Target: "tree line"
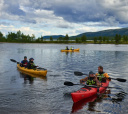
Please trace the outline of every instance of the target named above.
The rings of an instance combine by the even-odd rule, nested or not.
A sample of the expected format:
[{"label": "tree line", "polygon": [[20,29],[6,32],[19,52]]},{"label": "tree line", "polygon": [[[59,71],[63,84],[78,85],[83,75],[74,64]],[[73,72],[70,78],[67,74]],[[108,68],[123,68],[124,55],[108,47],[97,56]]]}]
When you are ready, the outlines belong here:
[{"label": "tree line", "polygon": [[18,33],[8,32],[8,33],[5,37],[2,33],[1,31],[0,34],[0,42],[9,42],[24,43],[91,43],[100,44],[104,43],[108,44],[107,43],[117,44],[126,43],[127,45],[128,41],[128,36],[124,35],[122,36],[118,34],[115,35],[115,37],[109,37],[103,36],[103,37],[101,36],[92,38],[91,40],[87,40],[90,39],[85,36],[87,35],[84,35],[80,37],[75,38],[73,39],[68,36],[68,34],[67,34],[63,37],[59,37],[58,39],[54,40],[53,39],[52,35],[49,39],[49,41],[45,41],[47,40],[42,37],[44,36],[41,36],[37,38],[36,38],[34,34],[33,33],[30,37],[30,35],[27,35],[23,34],[20,30],[18,31],[16,32]]}]

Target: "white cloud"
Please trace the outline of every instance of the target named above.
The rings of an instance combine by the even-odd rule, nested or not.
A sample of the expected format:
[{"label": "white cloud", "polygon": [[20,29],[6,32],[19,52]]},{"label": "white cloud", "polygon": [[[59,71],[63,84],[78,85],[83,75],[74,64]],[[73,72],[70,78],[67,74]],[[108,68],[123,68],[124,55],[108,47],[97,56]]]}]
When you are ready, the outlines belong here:
[{"label": "white cloud", "polygon": [[15,26],[11,25],[10,26],[0,25],[0,31],[3,31],[4,35],[8,33],[9,31],[13,32],[17,33],[16,32],[20,30],[20,31],[26,35],[30,34],[28,35],[32,36],[30,35],[35,34],[37,37],[39,33],[41,35],[39,36],[47,34],[51,35],[51,32],[50,31],[46,31],[41,29],[40,30],[32,29],[29,27],[18,27],[16,28]]}]

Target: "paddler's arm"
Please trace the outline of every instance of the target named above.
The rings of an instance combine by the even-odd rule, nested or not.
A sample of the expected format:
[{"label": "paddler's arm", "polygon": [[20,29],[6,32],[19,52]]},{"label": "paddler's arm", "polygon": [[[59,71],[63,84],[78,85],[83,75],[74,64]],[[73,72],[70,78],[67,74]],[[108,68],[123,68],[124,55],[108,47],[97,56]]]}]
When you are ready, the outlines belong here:
[{"label": "paddler's arm", "polygon": [[81,78],[80,83],[86,82],[84,81],[87,81],[88,77],[86,77],[82,79]]},{"label": "paddler's arm", "polygon": [[111,79],[107,73],[104,73],[105,78],[109,81],[111,81]]},{"label": "paddler's arm", "polygon": [[101,84],[97,78],[97,77],[96,75],[94,80],[96,81],[96,84],[99,88],[101,85]]}]

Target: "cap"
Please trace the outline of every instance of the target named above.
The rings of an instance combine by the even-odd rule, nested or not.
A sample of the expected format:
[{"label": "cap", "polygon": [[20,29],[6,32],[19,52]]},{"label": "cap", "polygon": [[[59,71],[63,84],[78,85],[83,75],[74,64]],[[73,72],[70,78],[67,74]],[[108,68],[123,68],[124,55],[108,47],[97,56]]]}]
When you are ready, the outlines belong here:
[{"label": "cap", "polygon": [[95,74],[95,73],[91,71],[90,70],[89,75],[91,74]]},{"label": "cap", "polygon": [[27,56],[24,56],[24,58],[27,58]]},{"label": "cap", "polygon": [[28,59],[31,60],[35,60],[32,58]]}]

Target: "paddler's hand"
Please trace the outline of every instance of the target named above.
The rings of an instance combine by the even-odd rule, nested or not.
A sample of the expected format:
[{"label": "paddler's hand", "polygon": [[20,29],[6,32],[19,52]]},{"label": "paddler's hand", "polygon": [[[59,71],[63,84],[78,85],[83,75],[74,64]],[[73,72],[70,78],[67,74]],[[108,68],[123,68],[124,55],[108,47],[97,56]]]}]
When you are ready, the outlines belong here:
[{"label": "paddler's hand", "polygon": [[111,81],[111,78],[110,77],[106,79],[110,80],[108,81]]},{"label": "paddler's hand", "polygon": [[81,83],[85,82],[81,79],[80,82]]},{"label": "paddler's hand", "polygon": [[97,82],[97,86],[100,87],[101,85],[100,81],[98,84]]}]

